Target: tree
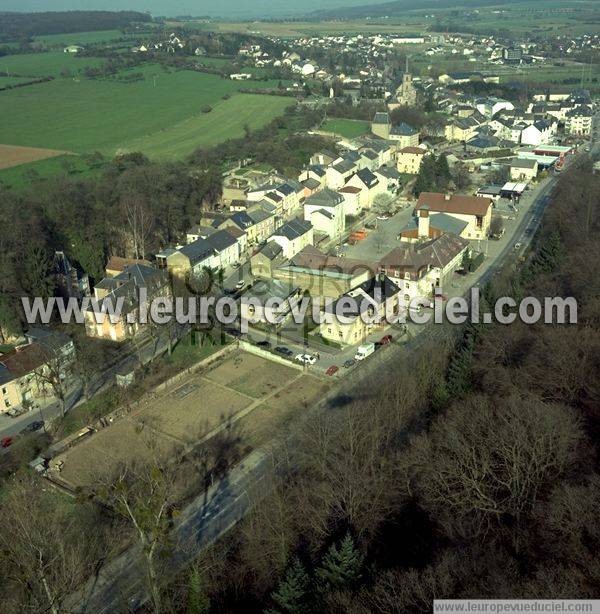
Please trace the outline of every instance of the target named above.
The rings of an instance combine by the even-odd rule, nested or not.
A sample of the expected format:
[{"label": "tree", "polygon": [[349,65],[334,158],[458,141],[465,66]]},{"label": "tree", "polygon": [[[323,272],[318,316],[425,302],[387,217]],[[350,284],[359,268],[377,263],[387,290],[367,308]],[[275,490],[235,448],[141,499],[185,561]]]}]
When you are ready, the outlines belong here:
[{"label": "tree", "polygon": [[471,185],[471,179],[470,174],[467,169],[465,165],[461,163],[457,163],[454,168],[454,172],[452,176],[453,181],[456,186],[457,190],[463,190],[467,188]]},{"label": "tree", "polygon": [[[93,492],[127,522],[133,529],[139,543],[145,567],[147,585],[155,612],[163,612],[162,593],[162,573],[159,566],[161,560],[166,560],[166,554],[170,548],[170,529],[176,501],[175,484],[176,463],[161,461],[155,457],[150,460],[121,465],[111,478],[99,480],[92,488]],[[147,442],[152,447],[155,442]]]},{"label": "tree", "polygon": [[307,602],[309,597],[310,582],[310,578],[302,562],[296,557],[286,572],[284,577],[280,582],[276,590],[271,594],[271,598],[278,607],[270,612],[282,612],[292,614],[300,614],[308,611],[308,606]]},{"label": "tree", "polygon": [[26,293],[33,297],[47,298],[52,295],[54,288],[54,281],[52,275],[52,264],[46,252],[42,247],[34,245],[26,248],[26,251],[22,255],[18,267],[20,270],[20,281],[22,286]]},{"label": "tree", "polygon": [[122,209],[129,233],[134,258],[138,258],[145,259],[146,253],[146,244],[150,235],[154,222],[147,205],[144,201],[142,196],[138,194],[127,194],[122,197],[121,202]]},{"label": "tree", "polygon": [[72,362],[70,358],[64,356],[60,348],[54,349],[42,347],[42,363],[34,372],[36,378],[39,386],[43,388],[49,386],[60,407],[62,416],[65,416],[67,409],[67,400],[69,377],[72,373]]},{"label": "tree", "polygon": [[51,489],[46,488],[39,478],[32,474],[24,474],[13,477],[3,485],[2,512],[0,526],[0,557],[5,595],[4,611],[23,611],[59,613],[63,610],[65,599],[79,588],[94,572],[107,553],[103,525],[95,507],[85,504],[75,506],[65,501]]},{"label": "tree", "polygon": [[482,537],[490,533],[509,530],[513,547],[519,547],[521,529],[531,520],[533,510],[543,494],[572,470],[579,457],[582,434],[579,424],[568,409],[561,405],[544,403],[536,400],[523,400],[516,396],[492,400],[483,396],[473,396],[454,406],[434,423],[429,433],[420,437],[413,446],[411,460],[417,495],[421,504],[441,525],[450,536]]},{"label": "tree", "polygon": [[413,189],[414,195],[419,196],[421,192],[425,192],[433,190],[435,188],[436,178],[436,160],[434,154],[425,156],[420,166],[419,171]]},{"label": "tree", "polygon": [[347,588],[354,586],[360,580],[364,558],[355,546],[354,541],[348,532],[339,545],[333,544],[329,549],[316,573],[317,578],[321,581],[323,588],[330,590],[335,590]]},{"label": "tree", "polygon": [[498,216],[493,216],[490,225],[490,235],[493,237],[498,237],[502,236],[504,229],[504,222],[502,217]]},{"label": "tree", "polygon": [[435,172],[436,182],[439,187],[445,187],[452,177],[448,164],[446,154],[440,154],[435,161]]},{"label": "tree", "polygon": [[205,582],[202,572],[196,566],[191,571],[188,582],[187,614],[208,614],[211,606],[210,599],[206,593]]}]

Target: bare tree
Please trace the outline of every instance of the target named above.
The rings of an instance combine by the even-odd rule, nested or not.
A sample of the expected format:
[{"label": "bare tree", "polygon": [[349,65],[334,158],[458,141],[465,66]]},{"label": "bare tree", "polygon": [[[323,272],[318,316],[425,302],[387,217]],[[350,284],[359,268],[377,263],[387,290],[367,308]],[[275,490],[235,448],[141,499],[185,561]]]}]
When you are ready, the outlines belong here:
[{"label": "bare tree", "polygon": [[[5,599],[15,601],[13,611],[27,611],[59,613],[65,611],[64,602],[98,567],[107,554],[103,526],[95,508],[86,504],[75,506],[47,488],[43,488],[43,483],[34,475],[21,475],[5,484],[1,507],[0,538],[0,559],[4,568]],[[3,608],[8,612],[11,608],[5,601]]]},{"label": "bare tree", "polygon": [[140,546],[145,566],[147,584],[154,610],[158,612],[163,612],[162,593],[162,578],[161,559],[170,549],[170,533],[176,501],[175,463],[159,460],[155,457],[148,461],[142,461],[120,466],[110,479],[101,479],[93,488],[94,493],[124,519],[132,528]]},{"label": "bare tree", "polygon": [[153,219],[148,207],[143,199],[140,195],[131,193],[122,197],[121,204],[132,243],[134,258],[146,258],[146,245],[153,227]]},{"label": "bare tree", "polygon": [[58,402],[63,416],[67,413],[67,401],[69,378],[73,371],[71,359],[63,354],[60,348],[52,349],[46,346],[42,350],[43,363],[34,372],[37,381],[38,387],[43,388],[50,387],[53,395]]}]

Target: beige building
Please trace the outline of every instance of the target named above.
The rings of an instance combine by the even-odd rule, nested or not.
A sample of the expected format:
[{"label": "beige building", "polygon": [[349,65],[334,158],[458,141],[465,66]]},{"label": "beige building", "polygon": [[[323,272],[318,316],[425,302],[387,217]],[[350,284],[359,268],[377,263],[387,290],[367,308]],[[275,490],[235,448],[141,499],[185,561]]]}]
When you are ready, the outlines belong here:
[{"label": "beige building", "polygon": [[489,235],[493,203],[492,199],[475,196],[455,194],[454,195],[439,193],[422,192],[419,197],[416,208],[417,213],[420,209],[427,208],[431,214],[443,213],[467,223],[460,235],[463,239],[474,240],[486,239]]},{"label": "beige building", "polygon": [[[325,339],[341,345],[356,345],[365,341],[369,334],[376,330],[381,329],[387,324],[386,315],[397,317],[400,311],[399,294],[400,290],[386,275],[376,274],[375,276],[350,290],[331,306],[332,312],[330,321],[324,320],[320,323],[319,330],[321,336]],[[342,301],[346,306],[349,299],[353,299],[355,310],[344,309],[344,318],[338,318],[335,313],[336,307]]]},{"label": "beige building", "polygon": [[529,159],[516,158],[512,160],[510,167],[510,179],[513,181],[530,181],[536,179],[538,172],[538,164],[537,160]]},{"label": "beige building", "polygon": [[427,154],[427,150],[423,148],[410,146],[400,149],[397,154],[397,169],[400,173],[413,174],[418,174],[422,161]]},{"label": "beige building", "polygon": [[[143,265],[133,265],[125,268],[123,272],[113,278],[106,277],[94,287],[94,296],[85,314],[85,322],[86,334],[91,337],[96,337],[120,342],[133,337],[146,326],[139,322],[140,308],[147,308],[150,301],[158,297],[166,297],[171,295],[169,277],[166,271]],[[142,304],[140,291],[143,287],[146,293],[146,301]],[[111,311],[115,314],[110,315]]]}]

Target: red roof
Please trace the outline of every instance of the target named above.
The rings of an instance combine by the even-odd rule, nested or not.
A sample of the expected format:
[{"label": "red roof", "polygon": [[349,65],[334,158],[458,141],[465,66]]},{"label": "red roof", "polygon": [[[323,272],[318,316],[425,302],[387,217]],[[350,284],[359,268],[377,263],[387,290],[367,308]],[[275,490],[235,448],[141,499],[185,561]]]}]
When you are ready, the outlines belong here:
[{"label": "red roof", "polygon": [[400,153],[419,154],[423,155],[427,153],[427,150],[419,147],[411,146],[407,146],[398,151]]},{"label": "red roof", "polygon": [[37,369],[47,361],[47,354],[41,346],[37,343],[33,343],[28,345],[18,348],[7,354],[0,356],[0,363],[3,364],[13,377],[19,378]]},{"label": "red roof", "polygon": [[474,196],[454,194],[455,195],[447,195],[440,193],[422,192],[419,197],[416,209],[418,210],[426,206],[432,211],[453,214],[459,214],[481,216],[486,216],[493,202],[492,199]]}]

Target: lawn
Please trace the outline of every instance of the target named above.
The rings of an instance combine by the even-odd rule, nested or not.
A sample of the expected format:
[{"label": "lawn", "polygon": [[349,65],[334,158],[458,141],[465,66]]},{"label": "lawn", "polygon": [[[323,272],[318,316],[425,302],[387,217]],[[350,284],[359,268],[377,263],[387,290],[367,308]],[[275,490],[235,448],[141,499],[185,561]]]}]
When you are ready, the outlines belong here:
[{"label": "lawn", "polygon": [[336,135],[351,139],[356,138],[365,134],[369,131],[369,123],[365,121],[354,120],[350,119],[328,119],[321,127],[321,131],[330,132]]},{"label": "lawn", "polygon": [[90,66],[94,67],[103,64],[103,59],[99,58],[81,57],[77,57],[77,54],[69,54],[62,51],[53,52],[24,54],[6,56],[0,57],[0,74],[7,76],[39,77],[52,76],[58,77],[64,69],[68,70],[75,73],[84,68]]},{"label": "lawn", "polygon": [[227,100],[217,103],[211,112],[206,114],[200,113],[166,129],[138,139],[122,143],[120,147],[128,151],[141,151],[150,156],[159,157],[180,157],[191,153],[195,148],[211,146],[229,139],[243,137],[245,126],[256,129],[266,125],[275,117],[282,114],[285,108],[293,104],[293,100],[288,97],[271,96],[248,94],[238,94]]},{"label": "lawn", "polygon": [[[0,124],[0,143],[57,149],[78,152],[98,151],[113,156],[118,148],[136,141],[145,141],[154,153],[159,153],[161,140],[170,152],[177,150],[168,134],[176,126],[179,139],[187,136],[180,124],[194,118],[199,121],[202,130],[210,129],[205,141],[210,143],[239,134],[239,127],[246,123],[257,125],[268,116],[273,117],[286,106],[280,99],[265,96],[259,100],[255,98],[245,99],[252,113],[241,104],[230,107],[232,113],[243,113],[244,119],[220,115],[216,107],[213,116],[200,118],[200,110],[206,105],[217,107],[223,96],[235,94],[240,88],[275,88],[278,82],[245,81],[241,84],[215,75],[189,71],[166,72],[160,67],[150,65],[138,70],[146,76],[143,80],[127,83],[112,80],[60,79],[23,88],[0,92],[0,116],[7,119]],[[187,138],[192,147],[197,136],[193,135]],[[232,126],[211,125],[222,120]]]}]

